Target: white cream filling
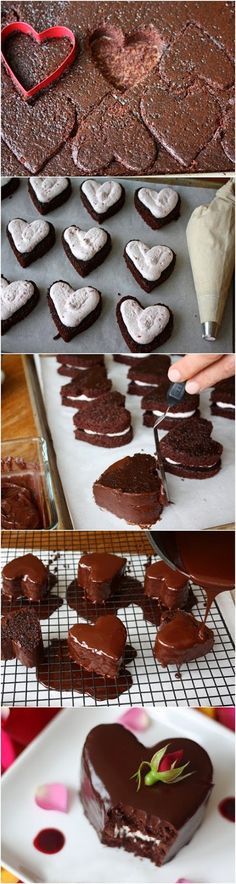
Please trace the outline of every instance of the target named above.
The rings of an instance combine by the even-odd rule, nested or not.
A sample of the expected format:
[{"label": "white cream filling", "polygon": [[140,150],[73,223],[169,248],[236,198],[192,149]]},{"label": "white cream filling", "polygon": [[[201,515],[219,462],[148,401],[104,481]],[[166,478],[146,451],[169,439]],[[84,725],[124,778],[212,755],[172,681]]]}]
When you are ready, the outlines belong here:
[{"label": "white cream filling", "polygon": [[235,410],[235,404],[231,404],[224,402],[217,402],[215,403],[217,407],[225,409],[231,409]]},{"label": "white cream filling", "polygon": [[143,834],[140,830],[136,830],[135,832],[131,831],[127,825],[122,825],[124,826],[119,827],[115,824],[114,831],[114,836],[115,838],[119,836],[121,837],[124,836],[134,840],[134,839],[138,839],[146,842],[150,842],[154,843],[158,846],[160,843],[160,838],[159,840],[154,837],[147,835]]},{"label": "white cream filling", "polygon": [[160,381],[158,382],[152,383],[142,382],[135,380],[133,380],[133,384],[134,383],[139,386],[151,387],[155,387],[160,385]]},{"label": "white cream filling", "polygon": [[[183,419],[188,418],[194,415],[195,414],[195,410],[194,410],[190,412],[174,413],[170,411],[166,415],[167,420],[170,416],[172,418]],[[164,412],[156,410],[152,413],[156,416],[160,416],[165,414],[165,410]]]},{"label": "white cream filling", "polygon": [[74,401],[82,400],[87,401],[95,401],[93,400],[97,397],[87,397],[87,396],[83,394],[74,396],[70,394],[66,394],[66,397]]},{"label": "white cream filling", "polygon": [[[199,469],[199,467],[205,470],[209,469],[209,470],[213,468],[218,462],[219,461],[217,461],[210,465],[211,466],[201,465],[193,466],[193,469]],[[185,465],[175,461],[167,457],[165,457],[165,461],[171,464],[178,465],[182,466],[184,470],[185,466]]]},{"label": "white cream filling", "polygon": [[82,431],[85,433],[91,435],[100,435],[108,437],[112,437],[121,436],[126,434],[130,432],[131,427],[128,427],[128,428],[120,432],[112,433],[99,433],[98,431],[84,430]]},{"label": "white cream filling", "polygon": [[178,193],[169,187],[166,187],[158,191],[147,188],[140,188],[138,195],[139,199],[143,204],[152,214],[156,218],[165,218],[176,207],[178,200]]},{"label": "white cream filling", "polygon": [[63,177],[30,177],[29,181],[31,186],[34,191],[39,202],[47,203],[54,199],[57,195],[63,192],[67,188],[68,184],[67,178]]},{"label": "white cream filling", "polygon": [[20,254],[24,254],[26,252],[31,252],[40,242],[46,238],[50,230],[48,222],[41,219],[38,219],[30,223],[26,222],[21,219],[13,219],[8,225],[8,230],[12,237],[15,247]]},{"label": "white cream filling", "polygon": [[81,189],[89,201],[93,209],[99,214],[103,213],[120,199],[122,193],[122,189],[119,183],[109,179],[101,184],[94,180],[90,180],[84,181]]},{"label": "white cream filling", "polygon": [[158,280],[165,269],[169,266],[173,259],[173,253],[171,249],[164,245],[158,245],[151,247],[151,248],[144,243],[138,240],[127,242],[125,249],[128,256],[142,277],[149,281],[154,281]]},{"label": "white cream filling", "polygon": [[107,233],[102,229],[92,228],[87,231],[84,231],[74,225],[65,229],[64,234],[64,238],[70,249],[72,254],[76,259],[85,261],[92,260],[97,253],[103,249],[107,241]]}]

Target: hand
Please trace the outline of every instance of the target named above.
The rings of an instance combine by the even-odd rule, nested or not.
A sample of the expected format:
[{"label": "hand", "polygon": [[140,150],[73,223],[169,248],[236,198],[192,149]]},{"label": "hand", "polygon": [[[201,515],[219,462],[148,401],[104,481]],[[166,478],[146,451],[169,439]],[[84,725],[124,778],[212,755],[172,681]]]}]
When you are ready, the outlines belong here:
[{"label": "hand", "polygon": [[187,381],[186,386],[186,392],[190,394],[195,394],[205,389],[214,385],[219,381],[227,378],[235,374],[235,358],[233,354],[208,355],[191,354],[187,354],[172,365],[168,372],[168,376],[171,382],[179,382]]}]

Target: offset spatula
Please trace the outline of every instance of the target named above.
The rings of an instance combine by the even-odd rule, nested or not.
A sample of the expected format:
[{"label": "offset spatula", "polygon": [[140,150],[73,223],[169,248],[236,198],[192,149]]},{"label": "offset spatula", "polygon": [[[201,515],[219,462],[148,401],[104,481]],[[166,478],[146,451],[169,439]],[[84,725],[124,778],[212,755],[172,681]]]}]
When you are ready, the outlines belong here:
[{"label": "offset spatula", "polygon": [[171,407],[172,407],[182,400],[185,392],[185,382],[171,384],[168,390],[167,395],[167,402],[168,404],[165,413],[160,416],[157,420],[154,426],[154,435],[156,451],[156,455],[161,478],[167,501],[170,502],[166,477],[163,463],[160,450],[160,446],[158,432],[157,426],[158,427],[167,415]]}]

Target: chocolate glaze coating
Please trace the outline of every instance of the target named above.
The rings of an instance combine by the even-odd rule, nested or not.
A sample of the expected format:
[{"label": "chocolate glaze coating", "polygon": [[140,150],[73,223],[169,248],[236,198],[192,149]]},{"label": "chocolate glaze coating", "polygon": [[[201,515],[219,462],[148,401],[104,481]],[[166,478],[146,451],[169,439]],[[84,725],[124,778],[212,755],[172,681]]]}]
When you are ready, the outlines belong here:
[{"label": "chocolate glaze coating", "polygon": [[93,671],[105,677],[111,678],[115,678],[122,664],[124,656],[127,634],[126,629],[122,622],[113,614],[104,616],[98,618],[95,625],[81,624],[77,624],[70,628],[68,635],[68,645],[70,657],[77,663],[89,671]]},{"label": "chocolate glaze coating", "polygon": [[7,563],[4,567],[2,572],[3,584],[3,594],[10,598],[15,599],[21,596],[24,596],[33,601],[38,601],[46,594],[49,588],[50,580],[49,570],[38,557],[31,554],[27,554]]},{"label": "chocolate glaze coating", "polygon": [[126,558],[122,558],[112,554],[104,553],[90,553],[82,556],[79,562],[78,569],[78,585],[84,589],[86,597],[93,602],[104,602],[116,589],[120,579],[124,572],[126,564]]},{"label": "chocolate glaze coating", "polygon": [[159,519],[166,501],[160,478],[157,472],[155,458],[150,455],[142,454],[136,454],[132,457],[128,456],[113,464],[96,480],[93,486],[94,497],[98,506],[112,512],[117,516],[124,519],[131,524],[136,524],[142,527],[148,527],[153,524]]},{"label": "chocolate glaze coating", "polygon": [[24,479],[21,486],[13,476],[11,482],[10,478],[6,480],[2,479],[1,485],[2,499],[1,503],[2,527],[6,529],[23,529],[30,530],[40,529],[43,527],[41,518],[37,504],[32,491],[23,485]]},{"label": "chocolate glaze coating", "polygon": [[169,609],[184,607],[188,601],[189,589],[189,585],[184,575],[168,566],[164,561],[157,561],[147,567],[145,577],[144,591],[146,596],[159,600],[162,605]]},{"label": "chocolate glaze coating", "polygon": [[181,665],[183,663],[204,656],[212,650],[214,643],[214,632],[191,614],[180,610],[176,610],[163,616],[161,624],[157,633],[154,649],[154,656],[163,667],[173,664]]},{"label": "chocolate glaze coating", "polygon": [[[212,789],[212,767],[210,759],[205,750],[194,741],[184,738],[166,739],[151,747],[145,747],[129,732],[119,724],[109,724],[96,726],[88,735],[83,748],[81,768],[81,782],[80,795],[85,813],[103,843],[108,846],[120,847],[139,856],[147,857],[159,866],[173,857],[184,844],[188,843],[203,819],[206,805]],[[145,786],[143,777],[139,792],[135,780],[131,778],[143,760],[150,762],[152,755],[168,743],[168,753],[182,749],[184,754],[181,764],[189,762],[188,770],[192,776],[177,783],[171,784],[158,783],[150,787]]]}]

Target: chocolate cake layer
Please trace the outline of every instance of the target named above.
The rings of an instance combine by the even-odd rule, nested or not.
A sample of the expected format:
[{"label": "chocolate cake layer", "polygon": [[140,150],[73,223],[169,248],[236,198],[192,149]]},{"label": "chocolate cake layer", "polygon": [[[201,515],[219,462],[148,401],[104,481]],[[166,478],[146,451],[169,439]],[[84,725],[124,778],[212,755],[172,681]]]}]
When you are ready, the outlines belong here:
[{"label": "chocolate cake layer", "polygon": [[22,608],[18,611],[12,612],[2,617],[1,624],[2,636],[1,659],[11,659],[16,657],[22,665],[30,668],[39,664],[43,654],[43,644],[40,623],[34,609]]},{"label": "chocolate cake layer", "polygon": [[132,457],[128,456],[110,466],[93,485],[94,498],[98,506],[113,513],[131,524],[136,524],[142,527],[149,527],[159,519],[166,501],[161,481],[157,471],[155,458],[150,455],[142,454],[136,454]]},{"label": "chocolate cake layer", "polygon": [[221,381],[216,384],[211,392],[210,400],[211,402],[211,414],[235,420],[235,377],[233,376],[229,378]]},{"label": "chocolate cake layer", "polygon": [[[82,754],[80,796],[85,813],[102,843],[111,847],[121,847],[137,856],[148,858],[159,867],[176,855],[183,846],[188,843],[203,820],[207,803],[211,793],[213,772],[210,759],[206,751],[194,741],[184,738],[167,738],[152,746],[144,746],[126,729],[119,724],[99,725],[91,730],[85,741]],[[139,790],[134,775],[143,761],[149,764],[153,756],[166,747],[166,761],[169,755],[181,759],[181,765],[188,764],[183,773],[190,773],[188,777],[170,784],[159,781],[148,787],[144,778],[149,766],[144,769]]]},{"label": "chocolate cake layer", "polygon": [[214,635],[213,630],[209,629],[202,621],[198,621],[192,614],[184,611],[176,610],[163,615],[163,619],[157,633],[154,649],[154,655],[158,662],[164,667],[174,663],[179,667],[182,663],[189,662],[199,657],[204,656],[212,650],[214,643]]},{"label": "chocolate cake layer", "polygon": [[32,601],[37,601],[43,598],[49,589],[50,581],[50,575],[49,570],[38,557],[31,554],[26,554],[10,561],[4,567],[2,571],[3,589],[3,594],[11,599],[15,599],[21,596],[24,596]]},{"label": "chocolate cake layer", "polygon": [[144,591],[145,595],[151,598],[158,599],[161,605],[168,609],[172,609],[185,607],[188,600],[189,592],[189,584],[185,576],[178,571],[171,568],[163,561],[156,561],[147,567],[145,575]]},{"label": "chocolate cake layer", "polygon": [[[169,386],[169,381],[164,383],[160,383],[156,389],[145,390],[141,403],[141,407],[144,411],[143,420],[143,424],[150,427],[153,427],[157,419],[164,415],[169,405],[167,397]],[[200,400],[199,395],[192,395],[185,393],[180,403],[172,406],[168,412],[168,414],[164,419],[160,425],[160,429],[174,429],[180,425],[180,421],[200,416],[199,405]]]},{"label": "chocolate cake layer", "polygon": [[[73,0],[66,5],[66,25],[73,30],[78,42],[77,54],[72,66],[44,92],[39,92],[33,103],[24,102],[3,68],[2,126],[5,154],[2,169],[3,174],[18,174],[19,163],[23,174],[64,175],[110,175],[114,176],[168,174],[226,171],[234,170],[233,140],[234,58],[234,4],[230,2],[185,2],[177,1],[173,6],[168,2],[110,3],[106,0],[102,2],[79,3]],[[67,40],[50,40],[50,45],[40,46],[23,34],[13,34],[5,47],[11,64],[23,83],[37,82],[62,59]],[[38,33],[49,26],[65,24],[65,5],[57,0],[53,3],[53,7],[23,0],[17,3],[17,18],[30,23]],[[2,20],[4,24],[12,20],[12,6],[8,3],[2,3]]]},{"label": "chocolate cake layer", "polygon": [[71,658],[85,669],[108,678],[114,678],[117,676],[122,664],[124,656],[127,635],[126,628],[117,616],[111,614],[103,617],[99,617],[95,625],[76,624],[70,628],[68,635],[68,640],[69,654]]},{"label": "chocolate cake layer", "polygon": [[126,564],[126,558],[122,558],[112,554],[104,553],[89,553],[83,555],[79,561],[78,572],[78,583],[84,590],[86,597],[93,603],[106,601],[114,590],[115,591],[124,572]]},{"label": "chocolate cake layer", "polygon": [[75,437],[80,440],[92,444],[109,448],[121,446],[129,443],[133,437],[133,432],[131,422],[131,413],[117,402],[116,406],[114,402],[102,397],[90,405],[88,409],[84,408],[75,415],[73,419],[75,426]]}]

